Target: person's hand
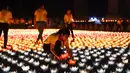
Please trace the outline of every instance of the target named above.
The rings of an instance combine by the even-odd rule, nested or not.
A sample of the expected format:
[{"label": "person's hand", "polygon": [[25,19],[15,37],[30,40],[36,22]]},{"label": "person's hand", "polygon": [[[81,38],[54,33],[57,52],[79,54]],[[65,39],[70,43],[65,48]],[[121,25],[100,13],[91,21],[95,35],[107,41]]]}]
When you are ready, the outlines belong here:
[{"label": "person's hand", "polygon": [[70,43],[75,42],[75,41],[74,37],[70,42]]},{"label": "person's hand", "polygon": [[35,25],[34,23],[34,28],[37,29],[36,23]]}]

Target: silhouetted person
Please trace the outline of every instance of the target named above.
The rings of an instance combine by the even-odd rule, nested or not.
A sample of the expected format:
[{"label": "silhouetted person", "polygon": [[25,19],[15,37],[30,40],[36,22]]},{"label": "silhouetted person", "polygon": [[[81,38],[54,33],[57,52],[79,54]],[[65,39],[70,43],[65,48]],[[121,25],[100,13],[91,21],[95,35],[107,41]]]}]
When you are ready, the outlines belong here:
[{"label": "silhouetted person", "polygon": [[8,32],[9,26],[9,22],[12,17],[12,12],[7,9],[8,8],[3,8],[0,12],[0,37],[2,33],[3,30],[4,36],[4,44],[3,48],[6,48],[7,43],[8,39]]},{"label": "silhouetted person", "polygon": [[121,18],[117,20],[117,31],[121,31],[122,29],[122,18]]}]

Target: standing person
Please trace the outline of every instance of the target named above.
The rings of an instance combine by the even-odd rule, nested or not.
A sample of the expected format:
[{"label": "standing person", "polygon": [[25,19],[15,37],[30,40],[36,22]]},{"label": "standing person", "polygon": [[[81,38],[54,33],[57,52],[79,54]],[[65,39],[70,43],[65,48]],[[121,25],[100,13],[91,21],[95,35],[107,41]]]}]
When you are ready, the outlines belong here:
[{"label": "standing person", "polygon": [[67,27],[71,32],[73,40],[74,42],[74,37],[73,28],[73,24],[72,26],[73,22],[73,16],[71,12],[71,10],[67,10],[67,12],[64,16],[64,19],[65,27]]},{"label": "standing person", "polygon": [[121,18],[117,20],[117,31],[121,31],[122,29],[122,18]]},{"label": "standing person", "polygon": [[43,40],[42,37],[43,31],[46,26],[48,26],[47,23],[48,22],[47,19],[48,21],[47,16],[47,12],[45,8],[44,10],[44,5],[43,5],[35,11],[34,16],[35,16],[34,19],[34,26],[36,24],[39,34],[37,39],[36,42],[37,44],[40,39],[41,39],[41,40],[43,44]]},{"label": "standing person", "polygon": [[7,49],[6,48],[6,47],[8,39],[8,35],[9,23],[12,18],[12,12],[7,9],[9,8],[3,8],[0,12],[0,37],[2,33],[3,30],[4,36],[4,44],[3,48]]}]

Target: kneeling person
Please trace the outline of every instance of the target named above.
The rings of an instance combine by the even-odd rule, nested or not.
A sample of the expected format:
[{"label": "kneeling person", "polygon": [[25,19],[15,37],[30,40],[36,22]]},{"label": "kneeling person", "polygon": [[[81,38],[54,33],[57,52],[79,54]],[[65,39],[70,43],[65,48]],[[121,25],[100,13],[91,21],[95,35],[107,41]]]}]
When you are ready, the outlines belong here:
[{"label": "kneeling person", "polygon": [[65,46],[66,48],[67,54],[68,52],[69,57],[72,57],[72,54],[70,48],[69,50],[68,38],[70,34],[70,32],[68,28],[63,28],[65,29],[61,29],[57,32],[52,34],[44,41],[44,46],[43,44],[44,51],[48,53],[48,54],[52,54],[59,60],[61,60],[61,55],[66,53],[64,53],[64,51],[60,48],[63,47]]}]

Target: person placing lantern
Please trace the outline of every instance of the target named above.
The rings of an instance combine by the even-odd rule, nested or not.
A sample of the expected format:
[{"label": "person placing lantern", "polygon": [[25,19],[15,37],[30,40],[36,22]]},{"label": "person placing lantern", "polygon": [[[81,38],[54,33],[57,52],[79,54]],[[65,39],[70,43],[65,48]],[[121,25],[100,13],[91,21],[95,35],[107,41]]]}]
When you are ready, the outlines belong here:
[{"label": "person placing lantern", "polygon": [[[58,32],[54,33],[47,37],[47,38],[44,42],[43,47],[44,51],[48,53],[49,54],[55,55],[54,56],[54,58],[57,58],[59,60],[64,60],[68,58],[72,58],[72,54],[71,49],[69,49],[68,39],[70,34],[70,32],[68,28],[62,28],[64,29],[60,29]],[[65,46],[66,48],[67,53],[64,52],[63,49],[60,48]]]}]

